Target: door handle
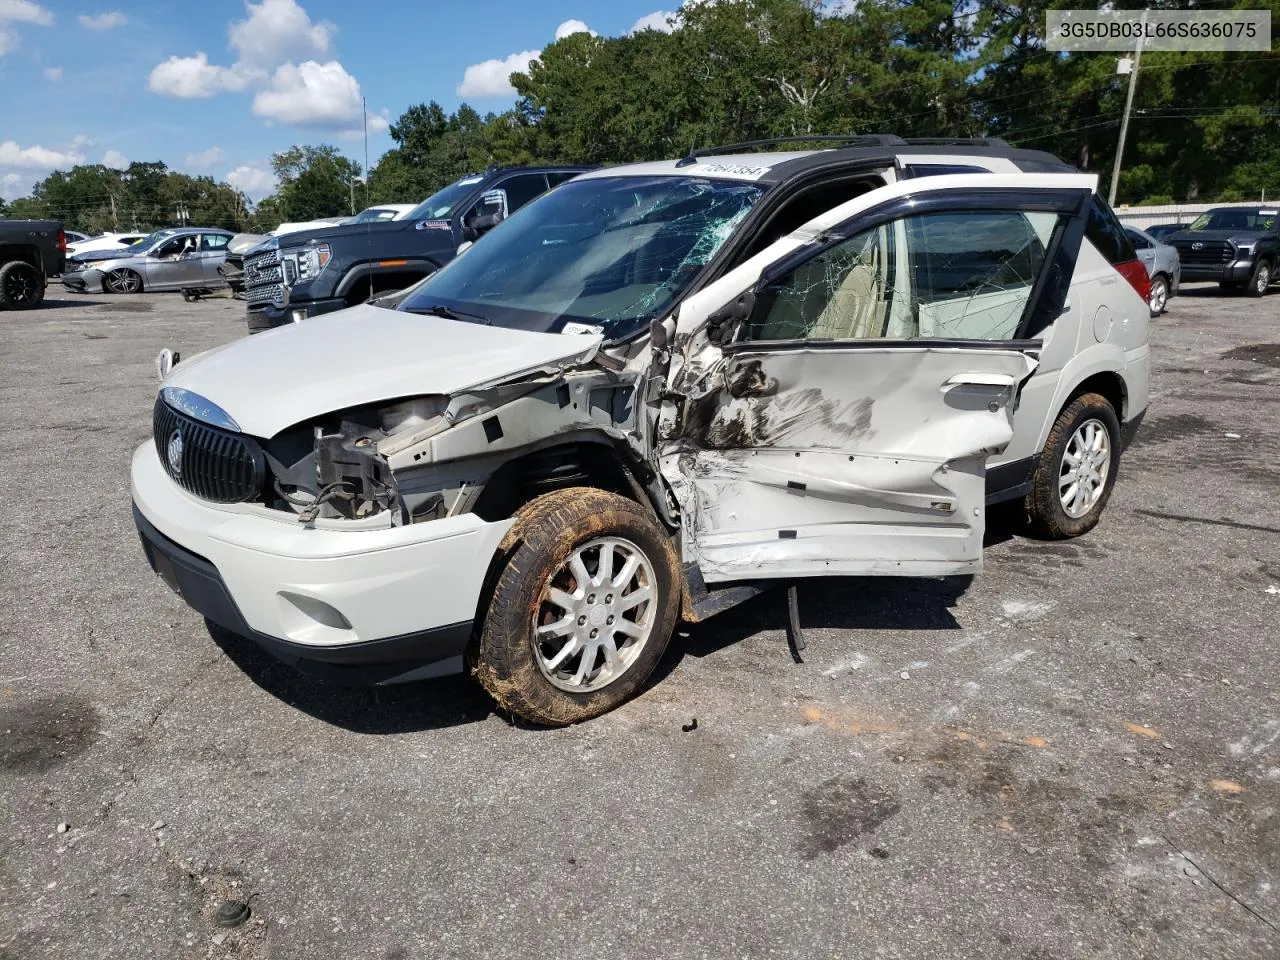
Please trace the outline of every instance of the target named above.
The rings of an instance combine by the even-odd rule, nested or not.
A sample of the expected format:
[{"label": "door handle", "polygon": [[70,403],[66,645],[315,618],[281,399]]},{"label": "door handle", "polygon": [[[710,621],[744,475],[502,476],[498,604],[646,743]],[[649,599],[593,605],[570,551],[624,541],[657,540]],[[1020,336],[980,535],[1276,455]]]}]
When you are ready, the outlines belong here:
[{"label": "door handle", "polygon": [[1007,388],[1015,386],[1018,381],[1015,377],[1009,375],[985,373],[961,373],[953,376],[943,384],[943,390],[956,386],[989,386]]}]

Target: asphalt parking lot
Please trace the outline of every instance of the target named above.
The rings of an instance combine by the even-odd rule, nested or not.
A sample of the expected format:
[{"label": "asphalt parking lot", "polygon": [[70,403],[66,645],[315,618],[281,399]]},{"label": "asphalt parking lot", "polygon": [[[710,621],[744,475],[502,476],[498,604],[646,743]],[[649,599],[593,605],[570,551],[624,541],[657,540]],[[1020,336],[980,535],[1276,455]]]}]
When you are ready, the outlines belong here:
[{"label": "asphalt parking lot", "polygon": [[[190,355],[243,334],[242,304],[223,298],[188,304],[175,295],[55,297],[40,311],[0,315],[0,483],[0,959],[165,957],[339,958],[918,957],[1110,958],[1280,956],[1280,470],[1280,292],[1255,301],[1190,287],[1153,326],[1153,404],[1100,528],[1078,541],[1041,544],[993,525],[983,575],[973,581],[835,580],[801,588],[808,662],[792,664],[784,641],[784,596],[769,594],[677,637],[653,689],[619,711],[580,727],[545,732],[510,724],[463,678],[365,694],[323,687],[275,665],[249,646],[210,631],[148,570],[131,521],[127,469],[133,448],[149,437],[155,354],[164,345]],[[251,901],[253,919],[230,931],[214,925],[214,909],[227,896]],[[396,349],[353,339],[352,349]]]}]

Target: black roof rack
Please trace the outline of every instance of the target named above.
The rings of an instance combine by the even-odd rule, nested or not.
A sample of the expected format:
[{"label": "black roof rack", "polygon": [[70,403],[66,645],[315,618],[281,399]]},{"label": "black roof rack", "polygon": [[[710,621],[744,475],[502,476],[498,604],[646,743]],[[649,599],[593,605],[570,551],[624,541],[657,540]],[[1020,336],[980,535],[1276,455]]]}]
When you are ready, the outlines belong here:
[{"label": "black roof rack", "polygon": [[1006,141],[996,138],[905,138],[892,134],[867,134],[863,135],[816,135],[773,138],[695,149],[679,161],[678,165],[694,164],[700,157],[720,155],[771,146],[811,143],[827,143],[850,147],[946,146],[1010,147]]}]

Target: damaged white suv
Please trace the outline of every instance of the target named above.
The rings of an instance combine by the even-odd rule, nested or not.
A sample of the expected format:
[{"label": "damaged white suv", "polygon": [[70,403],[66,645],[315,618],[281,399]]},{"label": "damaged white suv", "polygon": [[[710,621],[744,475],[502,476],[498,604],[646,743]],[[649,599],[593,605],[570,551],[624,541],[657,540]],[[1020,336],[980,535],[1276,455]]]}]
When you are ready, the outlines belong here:
[{"label": "damaged white suv", "polygon": [[151,566],[200,614],[311,673],[354,684],[399,682],[468,670],[503,707],[540,724],[568,723],[596,716],[631,697],[651,675],[679,619],[696,621],[777,581],[815,576],[972,574],[981,568],[985,505],[1017,498],[1042,535],[1075,536],[1095,525],[1115,482],[1121,450],[1148,404],[1146,273],[1089,175],[995,141],[943,143],[874,136],[819,151],[702,156],[593,171],[541,197],[388,309],[364,305],[233,343],[177,365],[164,380],[154,408],[154,440],[138,448],[131,471],[135,516]]}]

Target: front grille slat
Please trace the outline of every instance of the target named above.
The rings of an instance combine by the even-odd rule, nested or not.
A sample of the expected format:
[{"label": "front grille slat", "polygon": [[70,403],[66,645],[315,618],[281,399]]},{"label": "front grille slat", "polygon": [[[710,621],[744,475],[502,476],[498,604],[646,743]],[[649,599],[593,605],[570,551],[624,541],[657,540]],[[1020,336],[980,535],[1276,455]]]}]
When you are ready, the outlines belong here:
[{"label": "front grille slat", "polygon": [[1175,244],[1181,263],[1217,265],[1230,262],[1234,259],[1234,247],[1229,242],[1216,240],[1196,241],[1188,241],[1184,240]]},{"label": "front grille slat", "polygon": [[[196,496],[215,502],[234,503],[261,498],[266,478],[265,456],[258,441],[251,437],[213,427],[178,412],[157,398],[153,416],[154,441],[162,464],[171,479]],[[181,435],[181,450],[176,471],[170,456],[170,444]]]},{"label": "front grille slat", "polygon": [[246,257],[243,264],[244,274],[245,296],[248,303],[272,303],[283,306],[285,298],[284,272],[278,251],[272,250]]}]

